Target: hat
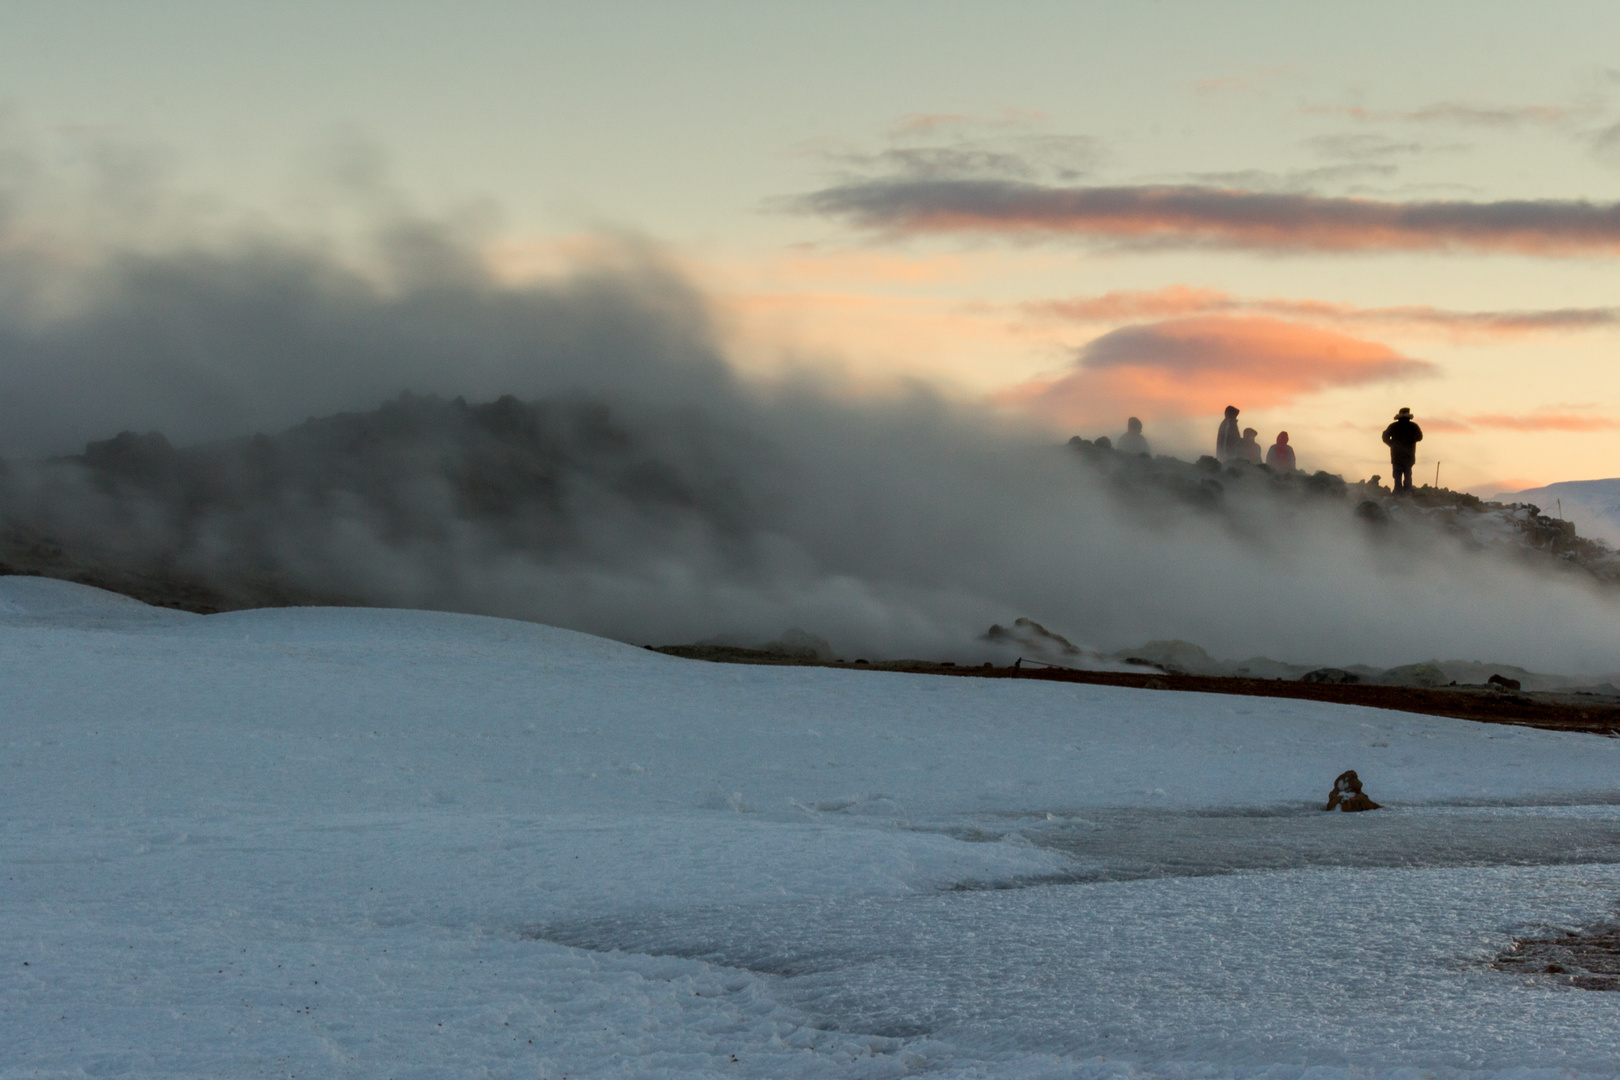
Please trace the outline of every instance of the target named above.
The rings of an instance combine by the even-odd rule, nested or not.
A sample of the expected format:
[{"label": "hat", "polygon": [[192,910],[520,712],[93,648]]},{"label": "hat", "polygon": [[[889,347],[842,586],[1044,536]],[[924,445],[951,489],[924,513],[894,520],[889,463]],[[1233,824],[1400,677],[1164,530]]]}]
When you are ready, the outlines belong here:
[{"label": "hat", "polygon": [[1406,419],[1411,419],[1413,415],[1411,411],[1408,407],[1402,407],[1393,419],[1399,420]]},{"label": "hat", "polygon": [[1238,414],[1239,410],[1236,406],[1228,405],[1225,410],[1226,415],[1230,416],[1234,416]]}]

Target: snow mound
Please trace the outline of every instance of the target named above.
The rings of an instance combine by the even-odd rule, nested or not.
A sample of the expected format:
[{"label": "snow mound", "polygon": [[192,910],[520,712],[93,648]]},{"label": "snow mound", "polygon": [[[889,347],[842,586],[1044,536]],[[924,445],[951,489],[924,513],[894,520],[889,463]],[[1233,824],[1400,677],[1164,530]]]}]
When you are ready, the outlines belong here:
[{"label": "snow mound", "polygon": [[0,621],[6,624],[49,623],[90,626],[116,624],[190,621],[199,617],[189,613],[154,607],[120,594],[91,586],[50,578],[20,575],[0,576]]},{"label": "snow mound", "polygon": [[[1620,891],[1620,741],[1301,701],[1018,680],[692,662],[553,627],[462,614],[308,607],[186,617],[62,582],[0,578],[0,956],[0,1038],[7,1076],[563,1076],[884,1078],[904,1075],[1302,1080],[1612,1075],[1620,1052],[1611,999],[1490,966],[1516,938],[1608,920]],[[1320,813],[1327,785],[1353,767],[1387,809],[1353,816]]]},{"label": "snow mound", "polygon": [[679,662],[652,651],[590,634],[540,624],[502,618],[446,612],[400,609],[319,607],[289,607],[226,612],[192,619],[181,631],[188,635],[220,640],[262,644],[347,644],[383,647],[411,644],[452,646],[459,649],[499,646],[531,651],[550,660],[573,660],[666,665]]}]

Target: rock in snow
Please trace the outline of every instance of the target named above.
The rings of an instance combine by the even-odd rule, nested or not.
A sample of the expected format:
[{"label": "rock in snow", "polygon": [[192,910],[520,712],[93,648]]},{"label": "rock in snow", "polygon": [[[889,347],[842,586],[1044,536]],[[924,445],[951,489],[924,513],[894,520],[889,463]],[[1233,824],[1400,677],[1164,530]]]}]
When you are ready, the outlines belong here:
[{"label": "rock in snow", "polygon": [[1355,770],[1347,770],[1337,777],[1324,809],[1328,811],[1338,809],[1344,812],[1358,812],[1378,809],[1382,807],[1363,793],[1362,784]]}]

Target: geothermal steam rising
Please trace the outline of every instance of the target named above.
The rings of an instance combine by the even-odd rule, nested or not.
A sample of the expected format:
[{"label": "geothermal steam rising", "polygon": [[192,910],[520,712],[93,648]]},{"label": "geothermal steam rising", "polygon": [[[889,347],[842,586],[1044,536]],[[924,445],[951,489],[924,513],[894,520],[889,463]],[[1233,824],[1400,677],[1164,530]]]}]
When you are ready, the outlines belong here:
[{"label": "geothermal steam rising", "polygon": [[[1184,637],[1230,658],[1260,653],[1297,662],[1397,664],[1435,656],[1490,659],[1555,670],[1617,670],[1617,605],[1571,579],[1544,578],[1487,556],[1466,557],[1446,538],[1411,552],[1368,540],[1339,505],[1300,510],[1263,499],[1221,519],[1166,505],[1150,520],[1115,503],[1047,434],[1016,430],[920,390],[900,399],[856,400],[810,377],[767,387],[745,385],[730,371],[696,291],[644,253],[540,287],[504,287],[448,232],[417,224],[395,229],[381,275],[365,275],[317,249],[261,240],[142,253],[114,250],[73,270],[18,242],[0,244],[0,427],[8,454],[60,453],[123,429],[161,430],[178,444],[278,429],[308,416],[371,407],[404,391],[487,400],[500,394],[607,402],[624,437],[702,490],[727,492],[725,514],[581,482],[567,489],[567,535],[538,553],[456,514],[435,463],[398,483],[441,527],[405,536],[363,499],[254,508],[246,490],[223,499],[217,540],[248,516],[268,534],[279,572],[293,580],[385,603],[442,607],[535,619],[639,642],[680,642],[723,633],[757,641],[799,625],[827,637],[846,655],[984,656],[976,637],[991,623],[1026,614],[1093,646],[1115,648],[1157,637]],[[66,491],[61,469],[21,472],[65,525],[161,550],[165,526],[157,510],[130,518],[85,484]],[[222,539],[187,558],[233,558]],[[75,302],[47,307],[45,294]]]}]

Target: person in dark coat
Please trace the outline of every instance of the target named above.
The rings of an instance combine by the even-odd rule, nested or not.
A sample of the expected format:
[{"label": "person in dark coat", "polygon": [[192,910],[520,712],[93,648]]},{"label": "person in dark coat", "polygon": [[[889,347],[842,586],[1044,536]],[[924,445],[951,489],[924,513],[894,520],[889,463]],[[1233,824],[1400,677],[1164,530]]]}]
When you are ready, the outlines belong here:
[{"label": "person in dark coat", "polygon": [[1225,418],[1218,429],[1215,455],[1218,461],[1224,463],[1235,459],[1240,456],[1241,433],[1237,420],[1239,409],[1234,406],[1227,406],[1225,410]]},{"label": "person in dark coat", "polygon": [[1258,430],[1251,428],[1245,428],[1243,432],[1238,451],[1238,457],[1255,465],[1262,464],[1262,451],[1257,442]]},{"label": "person in dark coat", "polygon": [[1394,474],[1393,481],[1395,493],[1410,492],[1412,488],[1412,472],[1415,461],[1416,444],[1424,438],[1421,428],[1415,423],[1410,408],[1403,407],[1396,415],[1393,423],[1384,430],[1382,440],[1390,449],[1391,461]]},{"label": "person in dark coat", "polygon": [[1278,433],[1275,444],[1266,452],[1265,464],[1274,472],[1291,472],[1296,470],[1296,460],[1294,451],[1289,444],[1289,434],[1284,431]]},{"label": "person in dark coat", "polygon": [[1150,453],[1149,444],[1142,432],[1143,426],[1142,421],[1135,417],[1130,417],[1127,424],[1128,430],[1117,439],[1116,447],[1119,452],[1132,455],[1145,455]]}]

